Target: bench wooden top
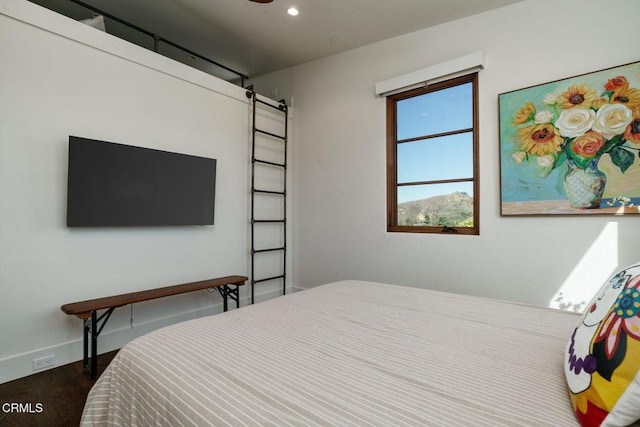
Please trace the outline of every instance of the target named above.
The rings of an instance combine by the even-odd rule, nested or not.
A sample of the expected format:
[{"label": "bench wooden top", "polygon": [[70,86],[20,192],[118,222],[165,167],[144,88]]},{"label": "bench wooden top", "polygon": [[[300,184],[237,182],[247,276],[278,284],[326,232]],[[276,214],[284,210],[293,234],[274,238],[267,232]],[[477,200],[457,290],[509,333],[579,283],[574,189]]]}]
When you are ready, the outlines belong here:
[{"label": "bench wooden top", "polygon": [[71,315],[75,315],[81,319],[85,319],[89,317],[93,311],[118,307],[130,304],[168,296],[227,285],[243,286],[248,279],[246,276],[228,276],[218,278],[176,285],[123,294],[66,304],[61,306],[61,310],[65,313]]}]

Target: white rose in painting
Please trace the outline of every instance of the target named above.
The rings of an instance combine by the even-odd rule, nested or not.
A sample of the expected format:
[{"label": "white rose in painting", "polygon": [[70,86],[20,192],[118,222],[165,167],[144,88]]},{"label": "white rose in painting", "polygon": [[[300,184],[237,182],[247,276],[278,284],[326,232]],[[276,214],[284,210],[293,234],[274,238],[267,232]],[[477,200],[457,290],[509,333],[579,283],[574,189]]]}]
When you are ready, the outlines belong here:
[{"label": "white rose in painting", "polygon": [[515,152],[517,153],[512,154],[512,158],[516,164],[521,164],[525,160],[527,156],[526,152],[522,151]]},{"label": "white rose in painting", "polygon": [[556,93],[550,93],[546,95],[543,101],[545,104],[549,105],[553,105],[557,103],[558,94]]},{"label": "white rose in painting", "polygon": [[548,111],[544,110],[537,113],[536,112],[534,119],[535,123],[540,124],[547,123],[551,122],[553,118],[553,114]]},{"label": "white rose in painting", "polygon": [[537,159],[537,163],[539,166],[546,167],[552,167],[554,164],[556,157],[552,154],[548,154],[543,156],[539,156]]},{"label": "white rose in painting", "polygon": [[546,154],[548,155],[539,156],[536,160],[537,163],[536,168],[537,173],[543,178],[547,176],[552,172],[556,158],[555,154]]},{"label": "white rose in painting", "polygon": [[558,129],[561,136],[569,138],[580,136],[589,131],[594,123],[596,116],[593,110],[581,108],[570,108],[572,109],[563,110],[558,119],[556,120],[555,125]]},{"label": "white rose in painting", "polygon": [[622,104],[605,104],[600,108],[595,116],[595,120],[593,124],[593,129],[601,134],[606,139],[610,139],[616,135],[622,134],[627,126],[633,119],[633,113],[629,108]]}]

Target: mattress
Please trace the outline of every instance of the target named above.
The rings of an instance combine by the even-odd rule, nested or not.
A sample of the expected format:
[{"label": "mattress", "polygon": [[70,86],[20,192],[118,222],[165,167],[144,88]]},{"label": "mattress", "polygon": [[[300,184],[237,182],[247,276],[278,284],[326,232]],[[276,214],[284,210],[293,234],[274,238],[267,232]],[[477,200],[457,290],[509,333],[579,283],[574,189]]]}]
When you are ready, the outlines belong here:
[{"label": "mattress", "polygon": [[89,393],[80,425],[195,426],[251,426],[256,425],[293,426],[577,426],[568,395],[562,365],[565,346],[578,321],[578,315],[562,311],[469,296],[362,281],[340,281],[235,310],[166,327],[136,339],[122,348]]}]

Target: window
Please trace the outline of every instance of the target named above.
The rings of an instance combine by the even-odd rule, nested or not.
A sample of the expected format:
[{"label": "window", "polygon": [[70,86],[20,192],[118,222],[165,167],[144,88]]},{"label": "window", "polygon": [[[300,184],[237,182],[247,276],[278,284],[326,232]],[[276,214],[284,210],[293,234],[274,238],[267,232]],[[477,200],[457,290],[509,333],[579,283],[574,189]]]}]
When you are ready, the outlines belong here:
[{"label": "window", "polygon": [[387,202],[388,232],[445,233],[479,235],[478,135],[477,112],[477,73],[392,95],[387,98]]}]

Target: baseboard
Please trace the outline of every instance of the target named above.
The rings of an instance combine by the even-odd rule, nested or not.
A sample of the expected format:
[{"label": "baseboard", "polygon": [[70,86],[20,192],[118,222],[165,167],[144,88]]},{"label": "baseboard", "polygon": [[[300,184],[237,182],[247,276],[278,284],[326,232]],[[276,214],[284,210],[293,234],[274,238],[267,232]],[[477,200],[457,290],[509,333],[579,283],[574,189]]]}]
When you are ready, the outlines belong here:
[{"label": "baseboard", "polygon": [[[82,336],[78,339],[51,346],[45,347],[0,359],[0,384],[75,362],[82,359],[83,349]],[[130,341],[136,338],[159,328],[173,324],[209,315],[221,313],[224,309],[221,302],[198,309],[152,320],[144,323],[135,324],[134,328],[125,327],[118,329],[103,332],[100,336],[98,342],[98,353],[101,354],[121,348]],[[33,360],[55,354],[55,364],[49,367],[33,371]],[[256,301],[261,302],[281,295],[281,290],[273,290],[256,294]],[[250,297],[242,297],[240,301],[241,307],[250,304]],[[232,310],[236,303],[231,302]]]}]

